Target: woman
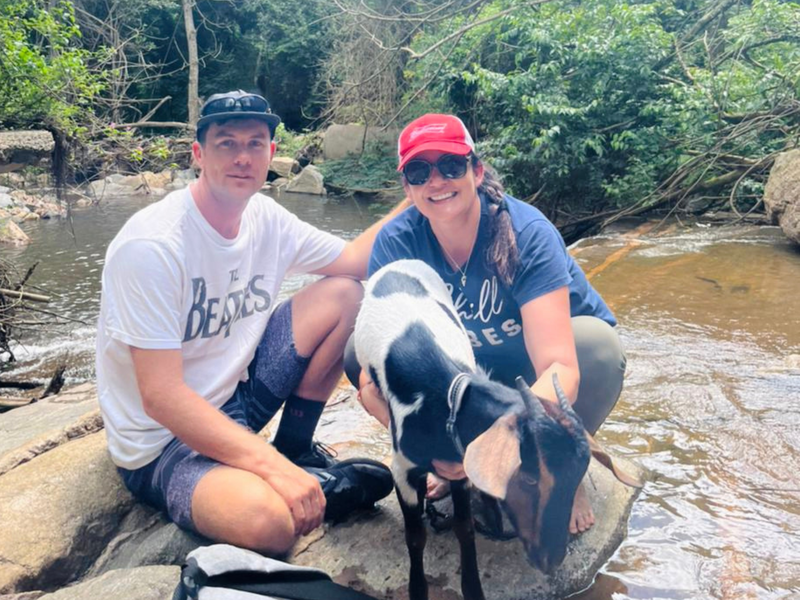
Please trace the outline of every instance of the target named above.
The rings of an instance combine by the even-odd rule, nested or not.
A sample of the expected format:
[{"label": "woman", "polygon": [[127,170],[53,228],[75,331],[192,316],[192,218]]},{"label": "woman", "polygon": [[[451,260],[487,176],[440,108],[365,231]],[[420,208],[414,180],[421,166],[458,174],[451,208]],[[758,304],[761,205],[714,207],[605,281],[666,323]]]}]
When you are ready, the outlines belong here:
[{"label": "woman", "polygon": [[[513,387],[516,376],[522,376],[539,397],[557,401],[551,381],[554,372],[589,433],[594,434],[615,404],[621,391],[625,360],[614,326],[616,319],[569,254],[559,233],[539,210],[504,193],[502,185],[476,155],[473,141],[462,121],[453,115],[428,114],[410,123],[399,136],[398,151],[404,189],[413,206],[384,226],[374,244],[369,266],[370,275],[384,265],[400,259],[419,258],[435,268],[450,290],[457,310],[471,340],[477,363],[497,380]],[[387,405],[365,373],[359,374],[359,397],[367,410],[386,426],[389,420]],[[594,524],[594,516],[582,485],[577,492],[569,528],[572,533],[583,532]],[[434,463],[439,475],[451,480],[465,477],[460,464]],[[354,352],[350,352],[348,372],[353,379]],[[429,496],[436,491],[429,480]]]}]

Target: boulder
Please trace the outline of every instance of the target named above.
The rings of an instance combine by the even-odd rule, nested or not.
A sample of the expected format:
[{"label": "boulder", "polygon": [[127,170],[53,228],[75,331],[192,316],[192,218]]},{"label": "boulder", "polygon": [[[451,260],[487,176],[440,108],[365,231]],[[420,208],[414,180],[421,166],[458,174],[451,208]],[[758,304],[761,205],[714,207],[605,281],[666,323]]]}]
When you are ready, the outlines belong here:
[{"label": "boulder", "polygon": [[291,177],[292,174],[297,172],[300,170],[299,163],[291,157],[274,157],[271,162],[270,167],[270,171],[274,172],[278,177],[287,178]]},{"label": "boulder", "polygon": [[55,140],[49,131],[34,131],[6,131],[0,132],[0,173],[13,171],[28,165],[36,165],[44,160],[48,160],[55,147]]},{"label": "boulder", "polygon": [[[93,385],[86,384],[33,404],[0,414],[0,590],[0,595],[32,592],[31,600],[78,580],[84,582],[41,597],[56,599],[95,598],[124,599],[137,598],[139,575],[154,572],[137,567],[181,564],[187,553],[208,540],[180,530],[153,509],[132,501],[109,458]],[[567,559],[554,576],[546,577],[527,564],[519,541],[497,542],[477,536],[479,563],[487,598],[561,597],[586,587],[624,538],[629,511],[636,494],[613,479],[609,472],[593,461],[587,488],[599,522],[572,542]],[[341,524],[324,526],[298,542],[290,561],[326,570],[339,582],[390,600],[406,597],[408,561],[405,547],[403,520],[393,494],[374,513],[358,515]],[[377,427],[358,405],[349,386],[333,399],[319,430],[320,438],[334,445],[342,459],[361,454],[382,459],[375,447],[365,448],[352,442],[351,430]],[[434,597],[453,597],[460,592],[458,543],[453,532],[431,533],[426,551],[426,566]],[[166,573],[177,573],[177,567],[156,567]],[[640,475],[632,465],[622,464],[630,474]]]},{"label": "boulder", "polygon": [[279,189],[284,187],[290,183],[291,179],[280,177],[268,183],[267,185],[274,189]]},{"label": "boulder", "polygon": [[333,124],[325,132],[323,139],[323,160],[332,160],[341,159],[351,154],[359,154],[363,151],[364,143],[370,143],[374,142],[394,148],[396,146],[400,131],[395,129],[383,130],[377,127],[368,127],[358,124],[349,124],[345,125]]},{"label": "boulder", "polygon": [[95,433],[59,446],[5,473],[0,479],[0,508],[3,525],[0,534],[0,593],[55,589],[76,579],[94,562],[112,538],[118,523],[133,506],[133,498],[125,488],[108,455],[104,433]]},{"label": "boulder", "polygon": [[14,222],[13,218],[6,218],[1,220],[0,221],[0,243],[4,243],[12,245],[24,245],[30,242],[29,236]]},{"label": "boulder", "polygon": [[37,597],[41,600],[167,600],[171,597],[180,579],[180,568],[176,566],[151,566],[134,569],[120,569],[52,593]]},{"label": "boulder", "polygon": [[8,192],[8,188],[0,189],[0,209],[5,209],[14,206],[14,200],[12,196]]},{"label": "boulder", "polygon": [[137,504],[121,523],[115,536],[108,544],[105,550],[86,574],[87,579],[112,570],[132,568],[153,565],[182,565],[188,553],[200,546],[211,542],[198,535],[181,530],[156,510],[143,504]]},{"label": "boulder", "polygon": [[766,207],[767,215],[775,225],[779,225],[787,237],[796,243],[800,245],[800,148],[779,154],[776,158],[768,179],[764,193],[764,202]]},{"label": "boulder", "polygon": [[133,194],[134,192],[130,187],[123,185],[112,179],[112,175],[107,178],[90,182],[87,187],[87,191],[89,195],[99,201],[106,197],[121,196]]},{"label": "boulder", "polygon": [[320,171],[314,165],[309,165],[304,168],[302,172],[289,182],[283,189],[287,192],[302,193],[316,195],[325,195],[324,180]]},{"label": "boulder", "polygon": [[[23,187],[25,187],[26,180],[24,175],[20,173],[13,172],[9,172],[0,174],[0,184],[16,189]],[[9,191],[8,189],[3,191]]]},{"label": "boulder", "polygon": [[55,396],[51,396],[35,403],[0,414],[0,475],[44,453],[69,441],[101,430],[103,426],[97,403],[95,387],[91,384],[82,384]]},{"label": "boulder", "polygon": [[162,195],[165,188],[172,183],[172,172],[168,170],[159,173],[155,173],[148,171],[143,172],[138,176],[140,180],[139,185],[144,193],[149,193],[153,195],[157,195],[157,191],[160,191]]},{"label": "boulder", "polygon": [[[625,537],[629,512],[639,491],[620,484],[608,470],[593,460],[589,470],[590,482],[587,488],[598,521],[593,528],[572,540],[564,563],[550,576],[546,576],[528,564],[521,543],[515,539],[502,542],[490,540],[480,535],[475,536],[479,567],[486,597],[498,600],[519,600],[541,598],[562,598],[588,587],[602,565],[608,560]],[[404,524],[398,504],[394,495],[382,503],[382,512],[375,518],[354,520],[327,530],[325,535],[299,547],[290,561],[296,564],[317,567],[327,572],[338,582],[387,600],[407,598],[408,558],[404,537]],[[425,566],[432,597],[447,598],[460,596],[460,552],[455,534],[451,531],[436,534],[429,530],[425,554]],[[629,463],[616,459],[628,473],[641,476],[641,472]]]},{"label": "boulder", "polygon": [[190,169],[176,170],[172,172],[172,181],[165,187],[169,190],[175,190],[184,188],[190,183],[196,180],[197,176],[194,169],[188,168]]}]

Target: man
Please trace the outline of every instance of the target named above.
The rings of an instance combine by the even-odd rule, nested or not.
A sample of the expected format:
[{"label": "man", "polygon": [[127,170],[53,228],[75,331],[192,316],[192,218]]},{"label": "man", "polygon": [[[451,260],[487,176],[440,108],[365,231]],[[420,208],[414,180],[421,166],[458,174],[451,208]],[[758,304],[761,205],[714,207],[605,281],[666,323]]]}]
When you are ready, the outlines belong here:
[{"label": "man", "polygon": [[[239,91],[212,95],[202,108],[192,155],[201,169],[198,181],[135,214],[114,239],[107,252],[97,342],[98,392],[112,458],[133,495],[164,510],[178,525],[216,540],[268,553],[286,552],[298,537],[321,525],[323,517],[338,519],[354,509],[369,506],[392,491],[391,473],[383,464],[364,459],[336,462],[311,440],[323,406],[341,375],[343,349],[355,322],[371,246],[382,221],[348,244],[303,222],[259,192],[275,150],[274,133],[280,121],[264,98]],[[303,272],[327,275],[279,305],[274,302],[285,274]],[[255,435],[283,404],[283,414],[272,446]]]}]

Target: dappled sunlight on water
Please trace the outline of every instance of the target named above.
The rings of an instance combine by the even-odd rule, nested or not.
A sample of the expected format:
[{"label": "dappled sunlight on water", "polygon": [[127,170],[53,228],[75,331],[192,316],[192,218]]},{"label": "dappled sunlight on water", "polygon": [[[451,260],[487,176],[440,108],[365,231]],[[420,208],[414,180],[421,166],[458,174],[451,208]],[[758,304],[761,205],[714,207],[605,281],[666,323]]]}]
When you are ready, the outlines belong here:
[{"label": "dappled sunlight on water", "polygon": [[[724,599],[800,597],[800,393],[800,254],[775,228],[671,226],[655,234],[613,233],[582,241],[573,252],[616,313],[629,360],[623,397],[597,436],[606,447],[643,465],[649,472],[648,482],[633,508],[626,540],[589,590],[575,597],[584,600],[620,600],[624,598]],[[99,305],[99,275],[106,246],[127,217],[147,200],[130,199],[75,213],[75,238],[65,224],[57,221],[25,224],[33,243],[24,250],[1,249],[3,256],[17,261],[22,269],[41,259],[35,281],[60,294],[53,308],[87,324],[69,324],[59,332],[29,338],[17,351],[21,364],[5,377],[46,378],[60,361],[68,360],[70,382],[93,379],[94,323]],[[351,387],[343,381],[321,421],[320,437],[345,457],[364,454],[381,459],[390,455],[389,435],[354,401]],[[288,197],[284,203],[303,218],[345,237],[352,237],[376,220],[374,214],[351,200],[325,203],[316,197]],[[312,279],[298,276],[287,282],[280,295],[284,298]]]},{"label": "dappled sunlight on water", "polygon": [[[649,482],[633,509],[628,538],[606,569],[606,575],[581,598],[784,598],[800,589],[800,416],[800,327],[796,313],[800,291],[800,255],[775,229],[720,228],[712,230],[692,229],[639,239],[623,258],[608,266],[592,280],[617,313],[629,361],[623,397],[598,436],[610,447],[638,461],[650,471]],[[592,241],[577,254],[587,270],[631,240],[614,236]]]}]

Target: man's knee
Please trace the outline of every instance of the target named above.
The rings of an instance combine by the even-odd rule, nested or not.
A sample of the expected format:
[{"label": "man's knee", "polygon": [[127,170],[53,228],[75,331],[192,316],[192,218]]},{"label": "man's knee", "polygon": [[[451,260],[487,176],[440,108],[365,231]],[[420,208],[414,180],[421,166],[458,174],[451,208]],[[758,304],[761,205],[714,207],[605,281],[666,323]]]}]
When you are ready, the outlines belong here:
[{"label": "man's knee", "polygon": [[192,521],[198,532],[216,541],[227,543],[269,554],[281,554],[289,550],[297,539],[294,532],[294,523],[287,505],[277,493],[262,480],[251,473],[228,467],[221,467],[210,472],[197,483],[192,499]]},{"label": "man's knee", "polygon": [[342,318],[354,321],[360,307],[364,292],[363,287],[360,282],[347,278],[335,277],[329,279],[331,286],[331,298],[337,308],[341,309]]},{"label": "man's knee", "polygon": [[243,546],[253,550],[269,554],[283,554],[289,551],[297,540],[294,530],[294,523],[288,508],[284,506],[285,510],[273,511],[269,510],[270,507],[265,505],[262,510],[257,510],[253,515],[244,537]]}]

